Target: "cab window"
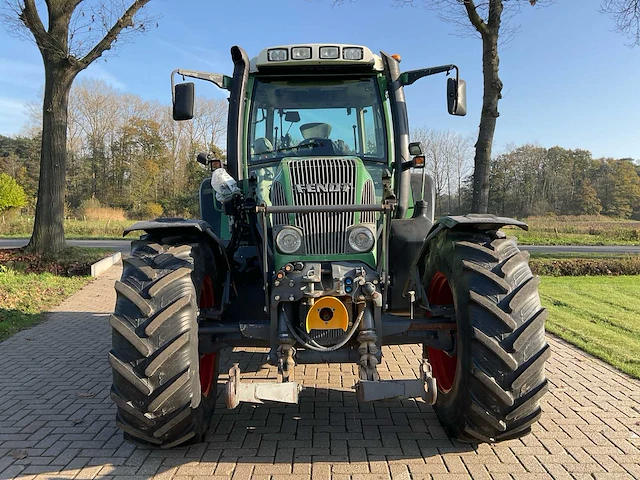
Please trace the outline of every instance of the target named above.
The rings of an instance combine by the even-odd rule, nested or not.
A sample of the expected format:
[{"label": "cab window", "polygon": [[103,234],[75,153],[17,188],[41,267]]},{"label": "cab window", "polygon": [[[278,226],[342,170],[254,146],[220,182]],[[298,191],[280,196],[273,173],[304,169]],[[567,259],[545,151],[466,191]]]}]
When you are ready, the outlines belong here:
[{"label": "cab window", "polygon": [[252,163],[279,160],[285,156],[332,155],[340,156],[349,155],[360,156],[363,160],[386,161],[386,137],[382,103],[374,76],[365,79],[347,80],[274,80],[259,78],[255,80],[249,123],[249,143],[250,159]]}]

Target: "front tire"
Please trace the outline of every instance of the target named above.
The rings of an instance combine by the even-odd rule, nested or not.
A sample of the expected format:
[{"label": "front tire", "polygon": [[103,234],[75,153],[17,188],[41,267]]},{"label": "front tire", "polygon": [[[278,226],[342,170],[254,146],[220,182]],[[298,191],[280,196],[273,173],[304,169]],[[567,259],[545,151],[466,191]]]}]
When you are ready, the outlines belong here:
[{"label": "front tire", "polygon": [[215,285],[217,281],[213,256],[207,244],[193,239],[186,245],[183,238],[133,241],[131,257],[124,259],[124,268],[121,281],[116,282],[117,301],[114,314],[109,321],[112,327],[112,349],[108,355],[113,373],[111,397],[117,406],[116,422],[127,440],[168,448],[182,444],[203,441],[213,413],[217,390],[218,354],[200,355],[198,351],[198,309],[215,305]]},{"label": "front tire", "polygon": [[456,312],[455,355],[431,348],[425,348],[425,354],[429,359],[438,384],[438,397],[434,409],[450,436],[469,442],[493,442],[524,436],[541,415],[539,401],[548,388],[543,367],[551,352],[545,338],[544,327],[547,311],[541,307],[538,291],[539,278],[532,275],[528,265],[529,253],[519,251],[513,238],[506,238],[501,231],[476,233],[445,230],[431,241],[424,267],[423,285],[427,285],[426,293],[431,305],[453,305]]}]

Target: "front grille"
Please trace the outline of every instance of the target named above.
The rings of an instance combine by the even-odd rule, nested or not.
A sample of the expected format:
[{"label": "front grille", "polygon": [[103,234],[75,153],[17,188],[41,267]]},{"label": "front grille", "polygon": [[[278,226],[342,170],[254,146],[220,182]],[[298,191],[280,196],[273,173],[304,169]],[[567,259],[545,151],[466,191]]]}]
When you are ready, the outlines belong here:
[{"label": "front grille", "polygon": [[[293,205],[355,205],[356,162],[352,159],[330,158],[313,158],[294,161],[289,164],[290,168]],[[295,224],[305,233],[305,246],[307,254],[320,255],[345,253],[347,238],[347,228],[354,223],[354,212],[314,212],[295,215]],[[324,188],[320,191],[311,191],[297,186],[332,185],[332,188]],[[341,186],[348,185],[350,188],[340,188],[335,185]],[[274,205],[276,196],[272,194],[272,201]],[[283,220],[274,218],[274,223]]]},{"label": "front grille", "polygon": [[[270,195],[272,205],[281,206],[286,205],[286,199],[284,186],[279,182],[277,181],[272,184]],[[273,215],[272,221],[273,225],[283,225],[288,223],[288,214],[284,213],[277,213]]]},{"label": "front grille", "polygon": [[[373,181],[370,179],[365,182],[363,189],[362,196],[362,204],[375,204],[375,190]],[[361,212],[361,223],[375,223],[377,218],[378,213],[373,211],[368,212]]]}]

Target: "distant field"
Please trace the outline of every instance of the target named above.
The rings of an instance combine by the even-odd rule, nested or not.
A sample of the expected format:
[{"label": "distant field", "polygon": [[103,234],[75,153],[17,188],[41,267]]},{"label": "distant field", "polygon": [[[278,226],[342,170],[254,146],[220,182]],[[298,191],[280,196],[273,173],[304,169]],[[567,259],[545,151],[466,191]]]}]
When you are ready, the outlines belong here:
[{"label": "distant field", "polygon": [[623,371],[640,379],[640,276],[618,276],[611,277],[543,277],[540,287],[541,302],[549,309],[549,317],[546,326],[547,331],[552,333]]},{"label": "distant field", "polygon": [[548,245],[640,245],[640,221],[619,219],[602,216],[542,216],[538,217],[530,217],[523,220],[529,224],[530,230],[526,232],[519,229],[508,229],[511,234],[516,235],[522,244]]},{"label": "distant field", "polygon": [[[122,233],[125,228],[135,223],[135,220],[125,220],[121,219],[113,220],[109,219],[93,220],[82,220],[71,218],[65,220],[65,234],[67,239],[78,238],[99,238],[103,239],[118,238],[122,238]],[[0,237],[30,237],[33,229],[33,216],[19,216],[13,219],[7,220],[4,224],[0,222]]]},{"label": "distant field", "polygon": [[[640,245],[640,221],[623,220],[601,216],[542,216],[524,219],[531,226],[528,232],[515,228],[505,228],[509,234],[517,236],[520,243],[530,245]],[[65,221],[65,230],[67,238],[121,238],[123,229],[132,224],[136,220],[126,220],[114,213],[114,219],[105,218],[90,220],[75,219],[71,218]],[[18,216],[0,223],[0,237],[30,237],[33,226],[33,217]]]}]

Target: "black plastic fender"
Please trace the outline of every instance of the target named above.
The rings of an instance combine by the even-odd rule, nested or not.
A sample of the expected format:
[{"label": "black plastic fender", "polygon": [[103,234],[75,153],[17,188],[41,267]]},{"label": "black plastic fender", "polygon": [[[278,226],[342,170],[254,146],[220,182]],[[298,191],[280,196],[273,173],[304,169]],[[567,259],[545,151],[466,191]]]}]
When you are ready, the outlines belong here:
[{"label": "black plastic fender", "polygon": [[411,265],[409,275],[403,291],[403,296],[408,297],[410,291],[415,292],[416,297],[421,305],[425,307],[429,305],[426,297],[425,290],[422,285],[422,266],[424,263],[424,258],[429,254],[429,245],[430,241],[443,230],[448,229],[452,230],[454,229],[480,232],[493,230],[497,230],[505,226],[516,226],[526,231],[530,228],[527,223],[508,217],[500,217],[488,214],[468,214],[463,216],[446,216],[441,218],[435,222],[425,239],[421,249]]},{"label": "black plastic fender", "polygon": [[169,218],[160,218],[150,221],[140,221],[122,231],[124,236],[134,231],[144,231],[147,233],[163,230],[189,230],[190,233],[197,232],[210,244],[214,253],[218,258],[218,263],[221,273],[224,273],[224,269],[231,271],[230,263],[226,252],[225,245],[215,233],[212,228],[206,221],[197,219]]}]

